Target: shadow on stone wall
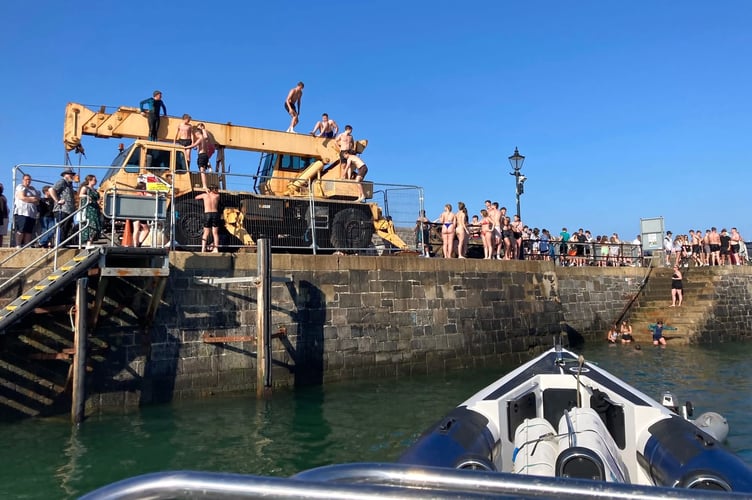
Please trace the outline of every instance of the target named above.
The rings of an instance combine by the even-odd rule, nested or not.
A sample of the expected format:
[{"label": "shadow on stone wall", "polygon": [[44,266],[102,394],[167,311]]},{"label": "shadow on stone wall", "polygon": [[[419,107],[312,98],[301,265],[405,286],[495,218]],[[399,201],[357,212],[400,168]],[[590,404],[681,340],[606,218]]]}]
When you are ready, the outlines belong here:
[{"label": "shadow on stone wall", "polygon": [[295,372],[294,383],[296,387],[300,386],[319,385],[323,384],[324,366],[324,327],[326,320],[326,303],[324,295],[318,287],[309,281],[300,281],[297,293],[291,288],[291,292],[298,311],[292,316],[298,327],[295,349]]},{"label": "shadow on stone wall", "polygon": [[585,339],[583,335],[569,324],[563,323],[561,326],[561,331],[566,334],[566,341],[569,348],[578,350],[583,348],[585,344]]}]

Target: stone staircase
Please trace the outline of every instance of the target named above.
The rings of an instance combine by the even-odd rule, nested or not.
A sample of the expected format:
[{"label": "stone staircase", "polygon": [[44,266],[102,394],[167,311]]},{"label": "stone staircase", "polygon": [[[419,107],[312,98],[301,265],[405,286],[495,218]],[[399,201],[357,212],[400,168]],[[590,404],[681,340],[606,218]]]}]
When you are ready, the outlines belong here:
[{"label": "stone staircase", "polygon": [[715,279],[709,268],[694,268],[682,269],[684,298],[682,307],[671,307],[671,277],[674,271],[669,268],[654,269],[645,288],[627,316],[632,325],[635,341],[643,344],[652,342],[652,331],[647,327],[661,319],[665,326],[676,328],[664,330],[664,336],[669,343],[680,344],[691,343],[702,330],[712,314],[715,292]]}]

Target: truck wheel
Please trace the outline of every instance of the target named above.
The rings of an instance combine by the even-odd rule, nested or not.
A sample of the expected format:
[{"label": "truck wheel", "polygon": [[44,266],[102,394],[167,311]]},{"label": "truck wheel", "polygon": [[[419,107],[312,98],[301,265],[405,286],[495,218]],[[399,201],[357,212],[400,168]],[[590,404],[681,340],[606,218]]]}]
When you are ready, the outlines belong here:
[{"label": "truck wheel", "polygon": [[332,222],[331,243],[336,250],[362,249],[370,245],[374,231],[373,221],[368,213],[361,209],[355,208],[346,208],[336,213],[333,218]]},{"label": "truck wheel", "polygon": [[203,205],[200,200],[180,200],[175,203],[176,213],[177,213],[175,225],[175,237],[176,243],[180,246],[200,246],[203,232],[203,223],[202,219],[203,209]]}]

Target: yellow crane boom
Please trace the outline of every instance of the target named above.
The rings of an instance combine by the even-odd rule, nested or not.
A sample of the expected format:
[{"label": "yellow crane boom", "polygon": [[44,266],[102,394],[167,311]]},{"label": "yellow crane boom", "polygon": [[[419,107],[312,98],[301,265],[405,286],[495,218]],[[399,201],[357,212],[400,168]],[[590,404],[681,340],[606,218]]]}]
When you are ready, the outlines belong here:
[{"label": "yellow crane boom", "polygon": [[[237,150],[268,152],[318,158],[326,164],[339,159],[339,148],[334,140],[329,140],[311,136],[237,125],[194,120],[195,123],[204,123],[206,130],[217,146]],[[148,122],[138,108],[122,106],[109,113],[103,105],[97,111],[82,104],[68,103],[65,110],[64,141],[66,151],[71,151],[81,146],[81,140],[84,135],[88,135],[102,138],[117,138],[144,139],[148,137]],[[172,140],[176,135],[179,125],[183,122],[181,118],[168,116],[161,118],[158,136],[161,140]],[[360,144],[359,153],[365,148],[365,144]]]}]

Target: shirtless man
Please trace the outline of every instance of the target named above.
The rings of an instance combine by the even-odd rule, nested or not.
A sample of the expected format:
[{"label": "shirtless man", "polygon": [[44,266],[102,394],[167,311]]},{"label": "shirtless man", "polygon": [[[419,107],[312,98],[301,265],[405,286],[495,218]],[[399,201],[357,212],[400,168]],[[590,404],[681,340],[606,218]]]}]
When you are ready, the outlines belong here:
[{"label": "shirtless man", "polygon": [[194,131],[194,141],[185,147],[188,149],[196,148],[198,152],[197,163],[199,170],[202,173],[210,169],[208,161],[209,156],[207,151],[208,141],[208,137],[203,124],[199,124]]},{"label": "shirtless man", "polygon": [[492,259],[498,259],[499,257],[497,250],[497,246],[501,237],[500,214],[498,208],[498,203],[493,203],[489,200],[485,200],[485,204],[488,216],[491,222],[491,233],[490,237],[492,250]]},{"label": "shirtless man", "polygon": [[218,192],[218,185],[212,184],[207,187],[205,176],[202,174],[202,181],[205,192],[196,196],[196,200],[203,200],[204,208],[203,233],[202,236],[202,252],[207,252],[208,240],[210,233],[212,236],[212,253],[218,253],[219,239],[219,227],[221,223],[220,215],[218,211],[220,194]]},{"label": "shirtless man", "polygon": [[290,90],[285,101],[284,107],[291,117],[291,122],[286,132],[290,132],[294,133],[294,127],[298,124],[304,86],[303,82],[298,82],[296,86]]},{"label": "shirtless man", "polygon": [[364,192],[362,186],[362,182],[368,171],[366,164],[361,159],[355,155],[354,151],[350,150],[344,152],[344,156],[346,160],[345,170],[346,172],[346,178],[354,177],[355,181],[358,183],[358,187],[360,194],[356,201],[361,202],[365,200]]},{"label": "shirtless man", "polygon": [[178,127],[173,143],[174,142],[186,147],[185,152],[188,170],[190,169],[191,155],[191,148],[189,146],[192,142],[191,136],[193,127],[191,123],[191,116],[187,114],[182,115],[183,122]]},{"label": "shirtless man", "polygon": [[345,131],[337,136],[335,140],[340,150],[340,175],[342,179],[347,178],[345,174],[346,172],[346,160],[344,156],[344,152],[356,149],[355,148],[354,139],[352,135],[352,128],[349,124],[345,126]]},{"label": "shirtless man", "polygon": [[717,227],[711,227],[711,231],[707,237],[710,247],[710,265],[721,265],[720,258],[721,243],[721,239],[720,235],[717,231]]},{"label": "shirtless man", "polygon": [[311,135],[316,136],[316,133],[319,132],[319,137],[328,138],[334,138],[338,131],[338,126],[334,120],[330,120],[328,114],[324,113],[321,120],[317,122],[311,134]]}]

